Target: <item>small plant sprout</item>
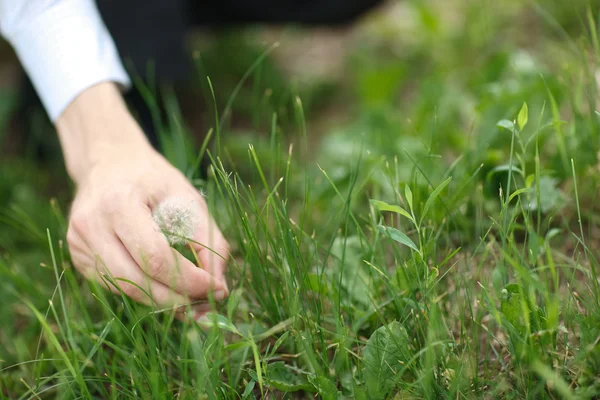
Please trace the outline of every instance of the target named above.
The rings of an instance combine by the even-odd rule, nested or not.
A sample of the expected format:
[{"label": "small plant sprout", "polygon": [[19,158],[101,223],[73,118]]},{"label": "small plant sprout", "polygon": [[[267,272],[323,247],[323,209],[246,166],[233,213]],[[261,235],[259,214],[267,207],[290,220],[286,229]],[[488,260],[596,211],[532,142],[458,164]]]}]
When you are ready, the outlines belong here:
[{"label": "small plant sprout", "polygon": [[192,238],[200,222],[199,206],[194,200],[178,197],[168,197],[161,202],[153,211],[153,218],[169,242],[171,246],[186,244],[190,238]]}]

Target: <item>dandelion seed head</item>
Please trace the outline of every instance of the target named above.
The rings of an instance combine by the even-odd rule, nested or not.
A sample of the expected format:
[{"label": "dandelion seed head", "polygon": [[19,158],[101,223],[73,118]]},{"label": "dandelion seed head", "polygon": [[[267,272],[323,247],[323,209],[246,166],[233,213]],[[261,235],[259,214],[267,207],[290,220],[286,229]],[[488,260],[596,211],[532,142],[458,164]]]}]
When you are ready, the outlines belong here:
[{"label": "dandelion seed head", "polygon": [[168,197],[160,203],[153,211],[153,218],[171,245],[182,244],[186,242],[186,238],[192,238],[200,222],[200,214],[198,204],[193,200],[180,197]]}]

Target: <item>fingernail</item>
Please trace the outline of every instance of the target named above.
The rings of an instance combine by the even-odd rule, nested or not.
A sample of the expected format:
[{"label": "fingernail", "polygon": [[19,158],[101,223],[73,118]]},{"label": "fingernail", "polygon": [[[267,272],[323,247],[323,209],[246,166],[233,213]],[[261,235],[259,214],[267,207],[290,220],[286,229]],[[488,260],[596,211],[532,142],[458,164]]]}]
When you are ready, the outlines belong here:
[{"label": "fingernail", "polygon": [[197,323],[203,325],[211,325],[211,321],[210,320],[206,314],[205,314],[196,319],[196,321]]},{"label": "fingernail", "polygon": [[226,291],[224,290],[219,290],[214,293],[214,299],[218,301],[225,299],[226,295]]}]

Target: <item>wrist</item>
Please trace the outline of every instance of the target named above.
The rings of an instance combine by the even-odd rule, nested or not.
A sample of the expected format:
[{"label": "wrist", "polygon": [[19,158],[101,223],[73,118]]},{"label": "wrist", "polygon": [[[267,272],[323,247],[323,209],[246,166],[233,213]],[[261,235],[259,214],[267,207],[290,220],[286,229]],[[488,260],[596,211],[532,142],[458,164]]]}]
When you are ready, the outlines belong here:
[{"label": "wrist", "polygon": [[86,89],[71,103],[57,119],[56,126],[63,151],[67,170],[74,182],[79,185],[92,168],[97,164],[122,157],[130,157],[139,152],[152,149],[144,134],[135,120],[130,114],[117,86],[111,82],[104,82]]}]

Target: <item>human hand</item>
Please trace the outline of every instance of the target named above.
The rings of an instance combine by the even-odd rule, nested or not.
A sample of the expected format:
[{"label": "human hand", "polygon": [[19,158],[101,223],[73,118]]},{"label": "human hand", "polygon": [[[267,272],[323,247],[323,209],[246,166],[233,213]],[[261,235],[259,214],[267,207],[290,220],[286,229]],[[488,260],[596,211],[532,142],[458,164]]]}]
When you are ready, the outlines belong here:
[{"label": "human hand", "polygon": [[[225,298],[228,293],[224,275],[228,253],[228,245],[209,213],[204,199],[185,177],[150,146],[137,124],[126,111],[113,105],[115,95],[121,99],[113,84],[102,84],[89,89],[71,104],[57,122],[57,126],[69,172],[77,185],[77,193],[72,207],[67,238],[73,262],[80,272],[89,279],[105,282],[108,275],[118,286],[108,285],[113,292],[122,291],[136,301],[161,307],[172,307],[207,298],[211,293],[217,301]],[[181,198],[192,208],[200,221],[190,239],[201,244],[189,242],[205,269],[200,269],[172,248],[152,217],[152,211],[166,198]],[[199,318],[207,310],[206,305],[196,305],[194,318]]]}]

